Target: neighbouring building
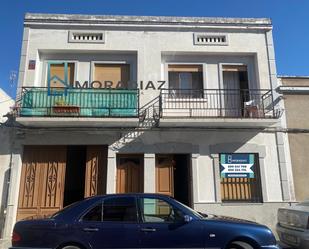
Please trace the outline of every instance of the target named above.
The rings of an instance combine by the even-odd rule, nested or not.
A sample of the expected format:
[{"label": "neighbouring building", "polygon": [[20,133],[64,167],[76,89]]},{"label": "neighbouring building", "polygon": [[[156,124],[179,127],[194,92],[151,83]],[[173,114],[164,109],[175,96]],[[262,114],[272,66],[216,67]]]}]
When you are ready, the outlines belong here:
[{"label": "neighbouring building", "polygon": [[292,165],[295,191],[295,196],[297,201],[309,200],[309,191],[308,184],[309,174],[307,162],[307,158],[309,150],[309,76],[280,76],[279,78],[281,85],[278,90],[283,95],[288,132]]},{"label": "neighbouring building", "polygon": [[[10,173],[11,152],[12,136],[12,130],[8,127],[6,123],[8,118],[4,116],[11,111],[10,107],[14,106],[15,102],[7,93],[0,88],[0,191],[0,232],[2,232],[4,225],[6,213],[7,203],[8,192],[8,188]],[[2,244],[0,239],[0,246]]]},{"label": "neighbouring building", "polygon": [[277,79],[271,21],[267,19],[122,16],[67,15],[47,14],[26,14],[20,64],[17,109],[14,125],[16,130],[12,152],[11,180],[4,232],[4,237],[9,237],[15,221],[33,215],[48,215],[71,203],[93,195],[108,193],[141,192],[156,192],[170,195],[199,211],[235,216],[260,222],[275,227],[277,208],[284,206],[295,199],[288,139],[282,100],[276,90],[279,84]]}]

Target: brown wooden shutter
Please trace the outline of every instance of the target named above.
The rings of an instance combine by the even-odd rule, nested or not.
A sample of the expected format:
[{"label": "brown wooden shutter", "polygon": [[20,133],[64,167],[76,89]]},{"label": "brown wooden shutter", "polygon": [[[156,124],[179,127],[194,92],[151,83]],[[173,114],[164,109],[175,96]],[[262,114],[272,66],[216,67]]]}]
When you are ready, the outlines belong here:
[{"label": "brown wooden shutter", "polygon": [[94,81],[100,81],[104,87],[105,81],[109,81],[113,83],[112,88],[116,88],[118,82],[122,82],[122,87],[126,88],[128,86],[128,82],[130,79],[130,65],[126,64],[95,64],[94,75]]},{"label": "brown wooden shutter", "polygon": [[203,69],[202,65],[186,65],[177,64],[173,65],[169,65],[168,67],[168,71],[171,72],[202,72],[203,70]]},{"label": "brown wooden shutter", "polygon": [[66,146],[25,146],[24,150],[22,168],[17,215],[17,220],[19,220],[31,216],[45,216],[54,213],[62,208],[63,204],[64,182],[65,178],[66,156]]},{"label": "brown wooden shutter", "polygon": [[94,145],[92,146],[87,146],[86,172],[85,173],[85,197],[89,197],[91,196],[105,194],[106,192],[106,177],[107,169],[106,171],[107,163],[107,146],[98,146]]},{"label": "brown wooden shutter", "polygon": [[[59,81],[52,79],[53,76],[57,76],[59,78],[64,81],[65,79],[65,67],[64,63],[60,64],[50,64],[50,76],[52,80],[51,79],[50,86],[53,87],[64,87],[66,86]],[[74,82],[75,64],[73,63],[68,63],[68,68],[67,75],[68,83],[72,86]]]},{"label": "brown wooden shutter", "polygon": [[171,195],[169,196],[174,196],[174,171],[173,160],[172,156],[164,155],[158,155],[156,159],[156,192],[162,194]]},{"label": "brown wooden shutter", "polygon": [[222,66],[223,71],[228,72],[246,72],[247,70],[247,66],[245,65],[223,65],[223,68]]}]

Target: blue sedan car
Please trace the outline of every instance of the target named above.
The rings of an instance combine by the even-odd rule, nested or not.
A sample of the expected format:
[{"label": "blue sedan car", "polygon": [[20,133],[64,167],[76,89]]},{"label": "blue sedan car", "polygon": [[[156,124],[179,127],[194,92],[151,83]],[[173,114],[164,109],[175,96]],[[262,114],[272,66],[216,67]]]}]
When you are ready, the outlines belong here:
[{"label": "blue sedan car", "polygon": [[257,248],[266,249],[274,249],[279,248],[275,238],[270,229],[265,226],[251,222],[225,217],[203,215],[167,196],[156,194],[117,194],[113,195],[96,196],[71,205],[48,218],[18,221],[15,225],[12,240],[12,248],[30,248],[83,249],[130,248],[189,248],[200,249],[204,248],[249,249]]}]

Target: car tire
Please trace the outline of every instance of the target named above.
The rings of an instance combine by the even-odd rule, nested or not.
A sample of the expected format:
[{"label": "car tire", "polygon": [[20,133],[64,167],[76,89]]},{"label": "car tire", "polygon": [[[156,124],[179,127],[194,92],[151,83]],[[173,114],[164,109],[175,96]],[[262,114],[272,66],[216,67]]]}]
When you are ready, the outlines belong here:
[{"label": "car tire", "polygon": [[235,241],[231,243],[228,247],[228,249],[254,249],[254,247],[247,243],[242,241]]},{"label": "car tire", "polygon": [[68,245],[61,248],[62,249],[82,249],[80,247],[73,245]]}]

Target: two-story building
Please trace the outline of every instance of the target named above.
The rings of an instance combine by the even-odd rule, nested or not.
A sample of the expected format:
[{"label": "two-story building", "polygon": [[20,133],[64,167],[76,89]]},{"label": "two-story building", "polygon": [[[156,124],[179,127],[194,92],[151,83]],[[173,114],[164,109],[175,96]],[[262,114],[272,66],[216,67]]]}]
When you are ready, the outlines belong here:
[{"label": "two-story building", "polygon": [[85,197],[104,193],[153,192],[170,195],[199,211],[229,215],[257,221],[271,226],[275,225],[277,208],[294,200],[293,182],[287,135],[282,130],[286,125],[283,107],[275,90],[278,86],[271,23],[270,19],[119,16],[25,14],[15,123],[16,131],[12,152],[11,177],[4,235],[9,237],[14,221],[34,215],[47,215]]},{"label": "two-story building", "polygon": [[309,76],[286,76],[288,75],[278,77],[280,84],[278,91],[284,97],[284,106],[287,123],[288,135],[290,147],[291,160],[292,164],[295,196],[296,201],[304,201],[309,199],[308,179],[309,177],[308,166],[306,162],[307,160],[309,148]]}]

